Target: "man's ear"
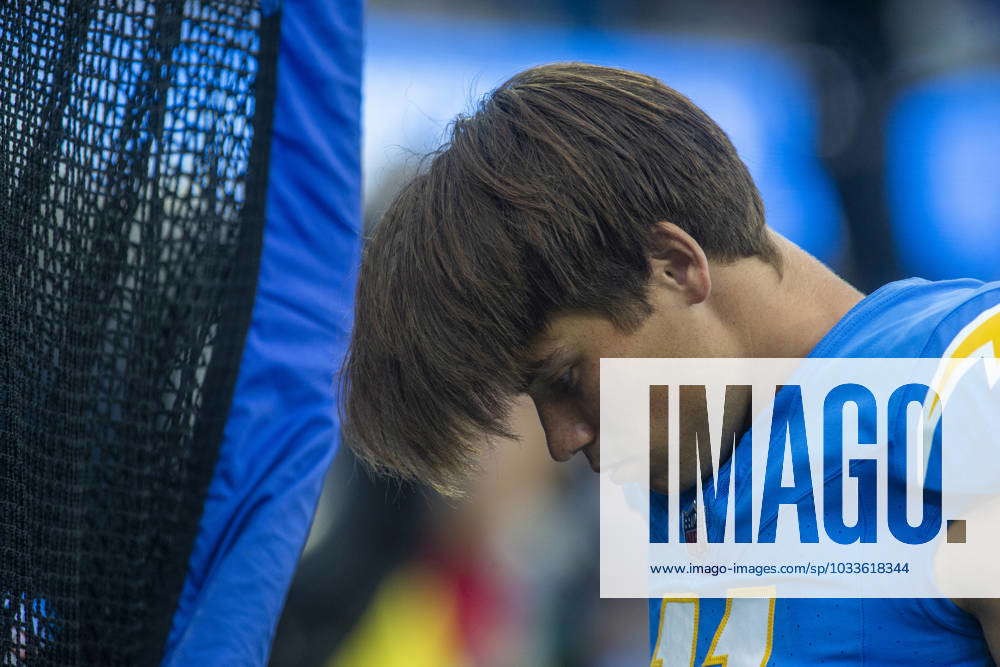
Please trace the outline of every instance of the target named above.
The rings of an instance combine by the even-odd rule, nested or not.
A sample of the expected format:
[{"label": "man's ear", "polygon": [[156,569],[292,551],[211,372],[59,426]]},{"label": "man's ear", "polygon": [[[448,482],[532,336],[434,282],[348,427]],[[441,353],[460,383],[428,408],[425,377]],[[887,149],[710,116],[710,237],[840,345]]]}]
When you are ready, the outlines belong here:
[{"label": "man's ear", "polygon": [[711,279],[707,257],[698,242],[676,224],[661,220],[652,227],[650,242],[650,260],[653,284],[681,293],[690,305],[704,302],[711,292]]}]

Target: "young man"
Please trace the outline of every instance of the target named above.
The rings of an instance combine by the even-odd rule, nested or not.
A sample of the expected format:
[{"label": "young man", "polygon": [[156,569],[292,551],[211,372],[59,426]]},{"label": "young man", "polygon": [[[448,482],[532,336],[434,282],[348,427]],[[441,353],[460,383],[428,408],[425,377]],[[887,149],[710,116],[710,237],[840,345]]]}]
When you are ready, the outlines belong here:
[{"label": "young man", "polygon": [[[354,336],[345,370],[347,423],[357,452],[378,469],[427,482],[446,493],[458,489],[484,437],[502,435],[511,400],[526,391],[535,402],[553,459],[564,461],[581,452],[596,472],[600,465],[598,368],[601,357],[912,357],[945,355],[978,317],[985,325],[976,336],[1000,334],[1000,285],[967,280],[932,283],[916,279],[891,284],[866,297],[788,241],[766,228],[759,192],[724,132],[686,98],[644,74],[581,64],[557,64],[524,71],[495,90],[474,114],[456,119],[450,141],[400,193],[370,237],[362,259]],[[766,638],[746,638],[733,626],[727,664],[992,664],[987,641],[1000,656],[998,605],[991,600],[903,599],[786,599],[773,604]],[[667,603],[651,602],[653,665],[717,663],[710,644],[725,621],[725,600],[701,600],[691,652],[666,650],[672,639]],[[654,466],[651,472],[654,490],[665,471]]]}]

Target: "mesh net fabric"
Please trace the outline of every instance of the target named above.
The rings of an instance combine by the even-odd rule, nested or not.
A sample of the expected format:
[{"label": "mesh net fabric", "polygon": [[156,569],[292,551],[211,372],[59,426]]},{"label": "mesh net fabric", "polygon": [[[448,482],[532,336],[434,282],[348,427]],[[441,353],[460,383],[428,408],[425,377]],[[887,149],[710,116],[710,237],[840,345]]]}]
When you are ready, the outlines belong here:
[{"label": "mesh net fabric", "polygon": [[264,15],[253,0],[171,2],[167,0],[5,1],[0,6],[0,470],[0,664],[154,664],[160,659],[219,447],[252,305],[260,249],[278,15]]}]

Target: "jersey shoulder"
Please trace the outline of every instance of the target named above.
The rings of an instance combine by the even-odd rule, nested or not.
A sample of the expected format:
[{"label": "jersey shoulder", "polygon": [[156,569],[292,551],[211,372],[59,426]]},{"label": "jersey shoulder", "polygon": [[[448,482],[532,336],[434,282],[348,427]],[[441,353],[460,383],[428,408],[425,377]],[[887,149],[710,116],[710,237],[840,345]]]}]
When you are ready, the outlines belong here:
[{"label": "jersey shoulder", "polygon": [[961,279],[935,282],[915,278],[888,284],[864,299],[844,317],[832,333],[835,339],[822,356],[857,357],[941,357],[956,354],[967,356],[1000,352],[1000,282],[986,282],[970,279]]}]

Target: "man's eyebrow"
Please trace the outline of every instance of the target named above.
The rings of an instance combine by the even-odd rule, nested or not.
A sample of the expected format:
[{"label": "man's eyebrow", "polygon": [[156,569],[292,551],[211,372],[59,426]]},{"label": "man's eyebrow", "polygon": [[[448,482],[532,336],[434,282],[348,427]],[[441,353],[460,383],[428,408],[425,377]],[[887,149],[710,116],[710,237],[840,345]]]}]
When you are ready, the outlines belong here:
[{"label": "man's eyebrow", "polygon": [[527,367],[526,384],[526,392],[538,389],[554,380],[573,362],[573,358],[569,351],[562,347],[554,349],[541,359],[529,362]]}]

